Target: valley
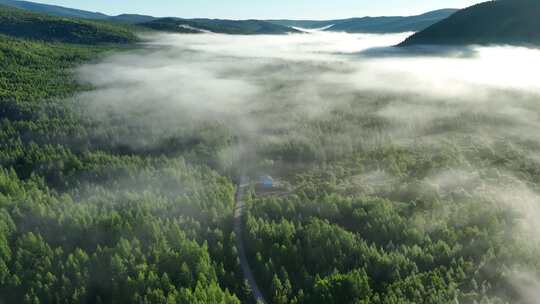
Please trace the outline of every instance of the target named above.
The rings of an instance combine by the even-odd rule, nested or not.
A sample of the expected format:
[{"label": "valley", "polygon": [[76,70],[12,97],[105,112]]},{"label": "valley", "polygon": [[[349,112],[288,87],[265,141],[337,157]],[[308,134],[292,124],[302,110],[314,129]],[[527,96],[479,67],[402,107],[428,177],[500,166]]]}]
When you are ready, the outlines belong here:
[{"label": "valley", "polygon": [[[472,43],[447,36],[442,28],[463,20],[471,9],[437,11],[447,15],[435,24],[401,28],[401,18],[381,32],[378,17],[365,29],[346,30],[335,20],[321,21],[196,19],[123,14],[124,21],[112,21],[109,15],[14,1],[24,9],[0,6],[0,303],[270,303],[274,304],[501,303],[531,304],[536,301],[540,284],[540,243],[537,219],[540,215],[540,103],[539,71],[529,68],[540,63],[540,50],[523,41]],[[475,10],[498,5],[499,1],[471,7]]]}]

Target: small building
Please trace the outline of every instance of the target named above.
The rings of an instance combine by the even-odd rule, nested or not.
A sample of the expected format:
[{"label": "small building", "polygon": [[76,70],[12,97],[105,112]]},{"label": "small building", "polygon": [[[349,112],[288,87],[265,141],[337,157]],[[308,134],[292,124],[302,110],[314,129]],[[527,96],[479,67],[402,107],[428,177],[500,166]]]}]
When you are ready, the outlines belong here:
[{"label": "small building", "polygon": [[259,184],[264,188],[265,188],[269,189],[274,187],[274,181],[272,177],[267,175],[265,176],[260,176],[259,179]]}]

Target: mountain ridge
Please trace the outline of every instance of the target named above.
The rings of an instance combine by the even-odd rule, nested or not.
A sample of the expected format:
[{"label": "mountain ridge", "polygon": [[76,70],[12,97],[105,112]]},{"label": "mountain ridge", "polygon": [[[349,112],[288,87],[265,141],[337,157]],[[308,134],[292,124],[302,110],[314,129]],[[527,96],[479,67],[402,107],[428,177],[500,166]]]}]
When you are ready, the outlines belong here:
[{"label": "mountain ridge", "polygon": [[100,20],[104,20],[111,17],[107,15],[99,12],[93,12],[65,7],[56,5],[52,5],[39,3],[26,1],[10,0],[0,0],[0,5],[8,6],[26,10],[38,13],[43,13],[60,17],[69,17],[89,19]]},{"label": "mountain ridge", "polygon": [[[51,5],[19,0],[0,0],[1,4],[31,11],[37,13],[42,13],[60,17],[68,17],[107,21],[132,24],[141,24],[148,28],[157,29],[181,33],[192,33],[201,32],[188,27],[199,28],[205,31],[234,34],[252,34],[256,33],[269,34],[280,34],[290,32],[300,32],[293,27],[313,29],[326,28],[325,31],[357,33],[391,33],[416,31],[421,30],[451,15],[457,9],[441,9],[414,16],[392,16],[370,17],[359,17],[344,19],[326,20],[244,20],[207,19],[201,18],[187,19],[172,17],[156,17],[147,15],[131,14],[124,14],[112,16],[97,12],[92,12],[55,5]],[[222,27],[226,23],[230,28],[226,30]],[[244,29],[237,28],[242,24],[247,27]],[[175,24],[181,19],[184,24]],[[178,28],[177,25],[186,25],[182,28]],[[287,31],[283,27],[288,27]],[[275,27],[268,24],[281,27]]]},{"label": "mountain ridge", "polygon": [[112,16],[99,12],[94,12],[66,7],[62,6],[45,4],[27,1],[13,0],[0,0],[0,5],[8,6],[26,10],[36,13],[40,13],[60,17],[78,18],[94,20],[111,21],[126,23],[134,23],[147,22],[158,18],[152,16],[135,14],[121,14],[116,16]]},{"label": "mountain ridge", "polygon": [[397,16],[357,17],[345,19],[327,20],[290,20],[286,19],[276,20],[265,20],[276,24],[310,29],[328,27],[325,31],[356,33],[391,33],[416,31],[421,30],[433,24],[450,16],[459,10],[456,9],[446,8],[427,12],[422,14],[410,16]]},{"label": "mountain ridge", "polygon": [[480,44],[527,44],[540,45],[540,1],[534,0],[499,0],[485,2],[471,6],[457,12],[448,18],[437,23],[411,36],[398,46],[408,46],[424,44],[455,45]]},{"label": "mountain ridge", "polygon": [[18,38],[52,42],[72,43],[81,44],[103,44],[114,43],[127,44],[138,40],[135,34],[125,26],[100,20],[92,20],[76,18],[60,17],[53,16],[31,12],[23,9],[0,5],[0,34]]},{"label": "mountain ridge", "polygon": [[147,22],[138,24],[140,26],[156,30],[180,33],[200,33],[209,32],[227,34],[242,34],[246,35],[265,34],[276,34],[299,33],[301,32],[290,27],[273,24],[265,21],[250,19],[252,20],[239,20],[209,19],[202,18],[194,19],[186,19],[170,17],[166,18],[161,18]]}]

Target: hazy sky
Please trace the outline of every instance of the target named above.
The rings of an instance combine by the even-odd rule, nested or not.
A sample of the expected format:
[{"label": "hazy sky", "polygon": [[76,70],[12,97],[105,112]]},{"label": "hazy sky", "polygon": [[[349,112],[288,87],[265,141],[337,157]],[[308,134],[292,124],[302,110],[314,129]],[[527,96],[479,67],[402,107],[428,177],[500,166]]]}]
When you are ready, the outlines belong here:
[{"label": "hazy sky", "polygon": [[37,0],[36,2],[59,5],[93,11],[98,11],[110,14],[133,13],[146,14],[158,16],[198,17],[241,19],[256,18],[264,19],[273,18],[318,19],[325,19],[364,16],[397,15],[408,15],[421,13],[431,10],[442,8],[461,8],[484,1],[480,0],[315,0],[183,0],[52,0]]}]

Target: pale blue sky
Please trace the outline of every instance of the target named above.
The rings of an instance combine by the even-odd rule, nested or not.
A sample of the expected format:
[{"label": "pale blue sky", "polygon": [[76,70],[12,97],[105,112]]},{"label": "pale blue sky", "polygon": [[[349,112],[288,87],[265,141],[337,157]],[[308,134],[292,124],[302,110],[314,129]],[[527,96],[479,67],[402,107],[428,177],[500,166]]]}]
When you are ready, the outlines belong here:
[{"label": "pale blue sky", "polygon": [[282,18],[307,19],[327,19],[351,17],[390,15],[408,15],[417,14],[440,8],[462,8],[476,3],[483,2],[483,0],[36,0],[36,2],[59,5],[93,11],[98,11],[110,14],[132,13],[147,14],[157,16],[196,17],[242,19],[255,18],[259,19]]}]

